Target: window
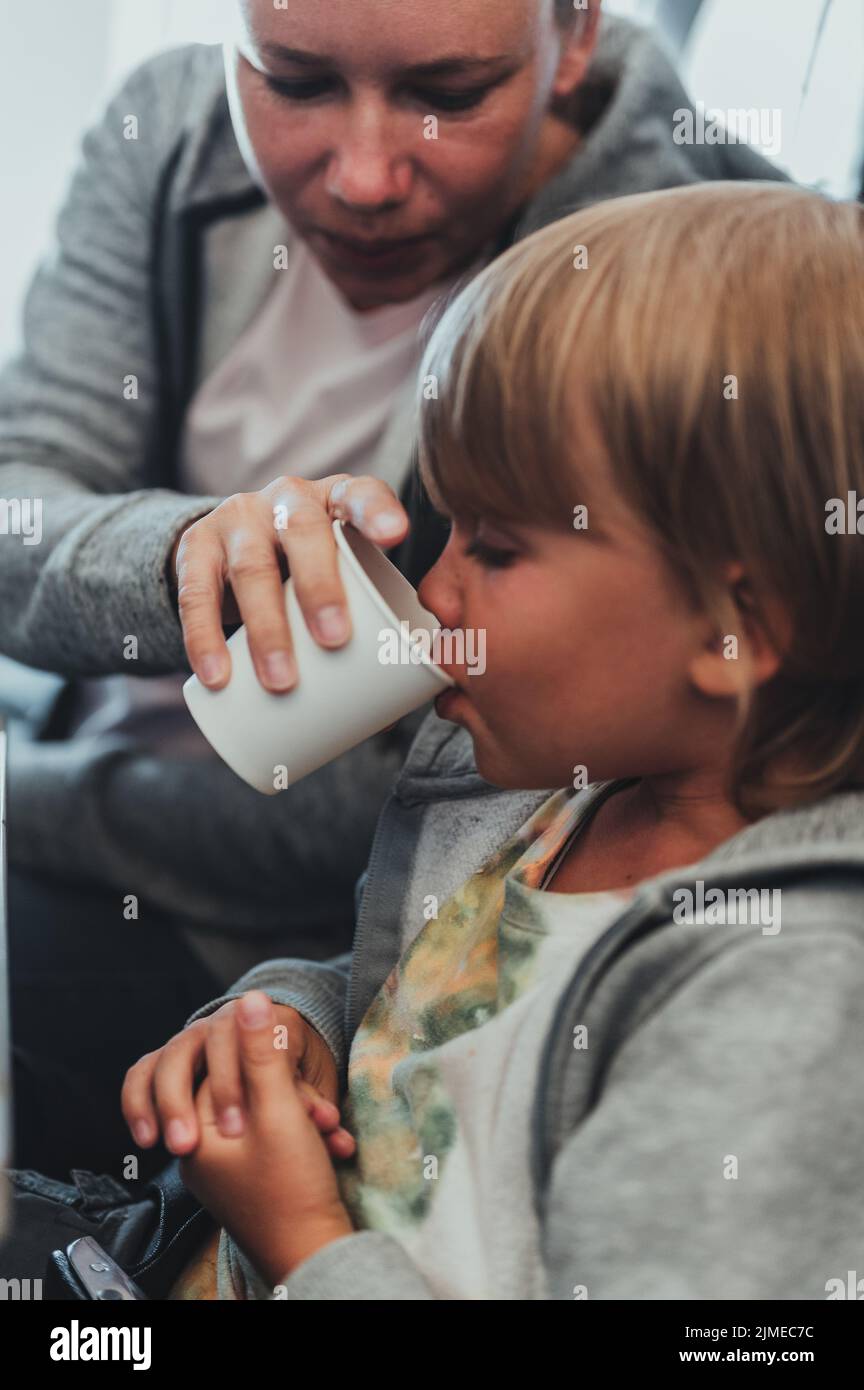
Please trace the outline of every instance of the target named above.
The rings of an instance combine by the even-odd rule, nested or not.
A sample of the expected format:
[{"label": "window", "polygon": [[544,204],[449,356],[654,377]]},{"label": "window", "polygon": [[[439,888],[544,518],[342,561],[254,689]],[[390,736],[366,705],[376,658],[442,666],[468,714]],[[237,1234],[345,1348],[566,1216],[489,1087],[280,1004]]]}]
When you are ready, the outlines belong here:
[{"label": "window", "polygon": [[635,0],[609,0],[605,8],[656,26],[678,57],[679,67],[692,100],[725,112],[747,111],[780,112],[780,152],[764,151],[797,180],[839,197],[860,197],[864,180],[864,6],[860,0],[808,0],[794,5],[785,0]]}]

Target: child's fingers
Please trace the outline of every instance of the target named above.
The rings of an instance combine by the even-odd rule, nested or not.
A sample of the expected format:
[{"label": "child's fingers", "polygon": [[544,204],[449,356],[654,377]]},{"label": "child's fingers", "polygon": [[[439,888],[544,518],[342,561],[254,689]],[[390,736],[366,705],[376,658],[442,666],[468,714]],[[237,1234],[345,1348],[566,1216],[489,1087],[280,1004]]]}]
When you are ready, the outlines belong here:
[{"label": "child's fingers", "polygon": [[356,1150],[356,1142],[353,1136],[345,1129],[341,1127],[325,1136],[325,1145],[331,1158],[344,1159],[352,1157]]},{"label": "child's fingers", "polygon": [[154,1052],[144,1056],[127,1071],[121,1091],[121,1109],[125,1120],[138,1146],[144,1148],[152,1146],[159,1137],[159,1121],[153,1096],[153,1081],[159,1054]]},{"label": "child's fingers", "polygon": [[330,1157],[336,1159],[345,1159],[351,1157],[356,1149],[356,1142],[350,1132],[340,1125],[333,1127],[322,1124],[316,1115],[314,1100],[306,1096],[300,1096],[310,1118],[320,1133]]},{"label": "child's fingers", "polygon": [[149,1147],[163,1134],[168,1149],[177,1154],[187,1152],[199,1141],[194,1096],[195,1080],[202,1060],[209,1021],[199,1020],[183,1030],[159,1049],[144,1056],[127,1072],[121,1095],[121,1109],[138,1145],[143,1148]]},{"label": "child's fingers", "polygon": [[269,997],[261,991],[250,991],[241,997],[236,1006],[239,1046],[239,1058],[249,1106],[261,1119],[276,1114],[281,1109],[299,1103],[295,1082],[285,1064],[285,1052],[276,1048],[274,1032],[275,1020],[273,1005]]},{"label": "child's fingers", "polygon": [[296,1078],[295,1084],[308,1113],[324,1138],[327,1149],[332,1158],[349,1158],[356,1150],[356,1143],[353,1137],[340,1123],[340,1113],[337,1106],[323,1097],[319,1091],[309,1083]]},{"label": "child's fingers", "polygon": [[340,1117],[339,1108],[332,1102],[326,1099],[317,1088],[310,1083],[298,1078],[294,1081],[297,1089],[304,1101],[307,1111],[323,1134],[338,1129]]},{"label": "child's fingers", "polygon": [[202,1135],[205,1127],[217,1127],[217,1112],[215,1106],[209,1076],[203,1081],[196,1094],[195,1102],[197,1119]]},{"label": "child's fingers", "polygon": [[153,1096],[160,1129],[167,1148],[175,1155],[183,1155],[194,1149],[200,1139],[195,1100],[195,1080],[204,1048],[205,1032],[203,1021],[200,1029],[194,1024],[170,1040],[159,1052],[153,1078]]},{"label": "child's fingers", "polygon": [[244,1132],[244,1114],[245,1102],[238,1051],[236,1007],[233,1003],[212,1016],[206,1039],[207,1070],[218,1129],[226,1137],[239,1137]]}]

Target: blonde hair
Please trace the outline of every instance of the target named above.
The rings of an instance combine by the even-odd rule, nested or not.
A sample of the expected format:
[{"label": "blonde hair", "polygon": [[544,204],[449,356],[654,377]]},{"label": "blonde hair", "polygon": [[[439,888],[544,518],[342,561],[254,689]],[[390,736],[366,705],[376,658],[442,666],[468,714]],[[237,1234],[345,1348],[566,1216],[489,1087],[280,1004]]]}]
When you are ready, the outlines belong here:
[{"label": "blonde hair", "polygon": [[826,531],[826,505],[852,491],[864,497],[864,208],[782,184],[714,183],[618,199],[569,216],[518,244],[480,275],[449,308],[429,343],[420,380],[437,380],[440,399],[422,404],[420,455],[429,492],[449,513],[495,516],[571,529],[574,505],[590,501],[590,484],[579,463],[596,435],[618,494],[649,530],[691,602],[716,618],[720,635],[731,632],[724,572],[730,561],[743,565],[757,614],[771,631],[766,605],[779,602],[788,622],[779,674],[743,702],[730,788],[734,802],[749,817],[864,782],[864,539]]}]

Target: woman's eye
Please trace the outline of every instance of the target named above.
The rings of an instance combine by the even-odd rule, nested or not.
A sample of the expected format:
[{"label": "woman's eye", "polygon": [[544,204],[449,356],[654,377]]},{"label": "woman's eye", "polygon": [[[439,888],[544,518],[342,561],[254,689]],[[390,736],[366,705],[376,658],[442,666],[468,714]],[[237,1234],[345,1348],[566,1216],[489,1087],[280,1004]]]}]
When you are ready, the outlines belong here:
[{"label": "woman's eye", "polygon": [[275,94],[287,100],[306,101],[315,99],[328,93],[333,85],[332,79],[324,78],[292,81],[267,77],[266,84]]},{"label": "woman's eye", "polygon": [[[441,90],[417,89],[412,96],[423,106],[435,108],[445,113],[466,111],[479,106],[491,90],[489,85],[481,88],[454,90]],[[265,75],[266,86],[278,96],[289,101],[311,101],[330,94],[337,84],[333,77],[310,78],[294,80],[277,78]]]},{"label": "woman's eye", "polygon": [[518,556],[516,551],[494,547],[479,539],[475,539],[468,546],[465,552],[466,556],[475,559],[483,566],[487,568],[506,568],[515,562]]},{"label": "woman's eye", "polygon": [[481,88],[464,89],[447,91],[443,90],[418,89],[416,95],[421,103],[445,112],[457,112],[471,109],[480,105],[485,98],[492,89],[488,85]]}]

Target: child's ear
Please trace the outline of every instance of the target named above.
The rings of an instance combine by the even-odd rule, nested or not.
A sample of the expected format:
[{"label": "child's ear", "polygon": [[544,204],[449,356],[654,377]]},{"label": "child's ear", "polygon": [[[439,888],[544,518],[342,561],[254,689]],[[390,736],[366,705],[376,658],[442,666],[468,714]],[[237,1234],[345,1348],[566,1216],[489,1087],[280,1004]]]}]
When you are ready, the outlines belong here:
[{"label": "child's ear", "polygon": [[[709,698],[735,698],[769,682],[777,673],[781,664],[781,652],[776,639],[770,633],[754,601],[748,580],[740,564],[733,564],[727,570],[726,609],[729,615],[728,631],[719,633],[713,625],[706,632],[704,644],[692,657],[689,669],[690,680],[697,692]],[[772,632],[783,631],[786,625],[782,614],[771,612]]]}]

